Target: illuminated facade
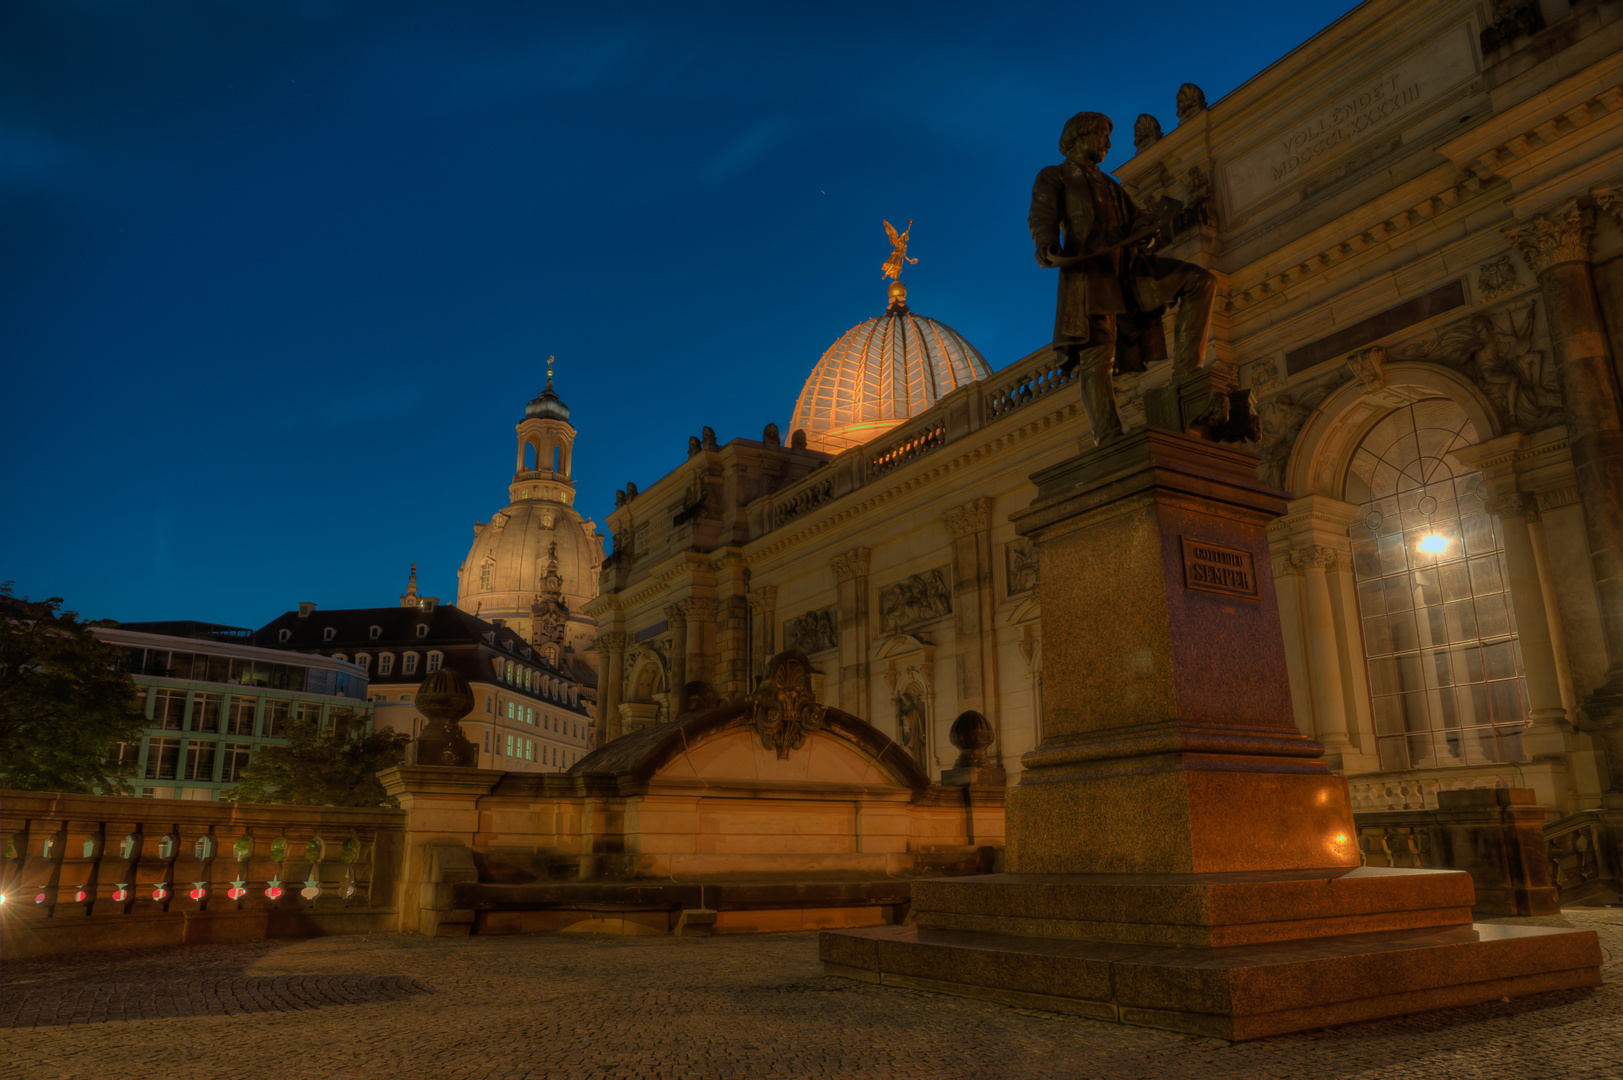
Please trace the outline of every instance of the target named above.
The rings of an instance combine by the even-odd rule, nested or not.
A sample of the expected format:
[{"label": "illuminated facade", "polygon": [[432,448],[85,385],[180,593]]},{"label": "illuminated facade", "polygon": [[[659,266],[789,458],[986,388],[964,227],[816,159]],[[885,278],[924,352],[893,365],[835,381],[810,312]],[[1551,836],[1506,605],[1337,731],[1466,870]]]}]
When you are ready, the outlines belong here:
[{"label": "illuminated facade", "polygon": [[[1257,394],[1262,425],[1256,474],[1292,499],[1269,533],[1296,721],[1349,780],[1357,811],[1435,808],[1442,789],[1528,787],[1552,813],[1552,852],[1587,829],[1623,827],[1623,464],[1613,433],[1623,426],[1618,364],[1623,346],[1623,26],[1610,4],[1501,5],[1371,0],[1210,108],[1186,87],[1173,131],[1142,121],[1138,151],[1115,174],[1142,205],[1168,195],[1184,203],[1161,250],[1212,270],[1220,286],[1206,359]],[[740,439],[693,455],[608,518],[616,545],[589,613],[599,621],[605,734],[674,719],[710,690],[724,699],[750,692],[775,650],[798,647],[819,666],[822,700],[866,719],[909,749],[932,775],[953,763],[947,728],[964,709],[983,712],[997,733],[990,751],[1014,782],[1041,733],[1044,628],[1033,553],[1010,519],[1034,500],[1030,475],[1094,445],[1074,387],[1047,345],[990,373],[971,347],[921,411],[908,378],[929,365],[891,358],[866,380],[848,358],[883,340],[872,319],[838,341],[813,370],[794,412],[806,449]],[[1124,423],[1143,427],[1145,394],[1169,380],[1168,363],[1116,379]],[[1055,103],[1055,130],[1076,103]]]}]

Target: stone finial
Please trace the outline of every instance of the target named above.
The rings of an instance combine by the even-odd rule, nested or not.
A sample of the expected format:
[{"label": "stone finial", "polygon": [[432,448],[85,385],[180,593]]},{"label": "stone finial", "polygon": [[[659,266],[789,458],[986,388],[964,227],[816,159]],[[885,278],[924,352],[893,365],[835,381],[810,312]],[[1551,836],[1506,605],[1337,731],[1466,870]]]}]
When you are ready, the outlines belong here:
[{"label": "stone finial", "polygon": [[624,505],[626,501],[626,492],[622,489],[617,489],[615,493],[615,503],[616,507],[620,507]]},{"label": "stone finial", "polygon": [[698,454],[702,448],[702,444],[700,438],[696,436],[690,436],[688,440],[688,449],[687,453],[690,458]]},{"label": "stone finial", "polygon": [[763,430],[762,441],[765,445],[774,447],[781,446],[782,441],[779,429],[777,423],[768,423]]},{"label": "stone finial", "polygon": [[990,722],[978,711],[970,710],[962,713],[955,719],[949,731],[949,740],[961,752],[955,764],[956,768],[984,767],[989,764],[986,748],[993,742],[994,732]]},{"label": "stone finial", "polygon": [[1207,110],[1207,103],[1203,92],[1195,83],[1184,83],[1176,94],[1176,112],[1178,120],[1182,123]]},{"label": "stone finial", "polygon": [[701,448],[707,451],[712,451],[718,449],[718,443],[716,434],[713,428],[706,426],[702,428],[702,433]]},{"label": "stone finial", "polygon": [[1134,125],[1134,147],[1136,152],[1141,152],[1162,138],[1162,130],[1158,121],[1153,115],[1146,113],[1139,115]]},{"label": "stone finial", "polygon": [[808,439],[807,432],[802,428],[798,428],[793,431],[791,438],[791,445],[793,449],[806,449],[808,444]]},{"label": "stone finial", "polygon": [[639,492],[637,486],[632,482],[628,481],[625,488],[628,501],[635,498]]},{"label": "stone finial", "polygon": [[416,764],[474,768],[477,764],[477,748],[467,739],[458,722],[474,709],[475,698],[468,680],[453,669],[443,667],[423,680],[418,686],[413,704],[428,720],[416,741]]}]

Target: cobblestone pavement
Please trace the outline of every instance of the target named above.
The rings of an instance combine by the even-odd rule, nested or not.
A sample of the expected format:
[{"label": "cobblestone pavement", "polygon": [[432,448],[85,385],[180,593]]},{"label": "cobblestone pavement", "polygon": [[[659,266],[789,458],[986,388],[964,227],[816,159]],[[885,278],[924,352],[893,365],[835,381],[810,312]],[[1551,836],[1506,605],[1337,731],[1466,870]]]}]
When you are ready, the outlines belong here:
[{"label": "cobblestone pavement", "polygon": [[1604,986],[1234,1045],[947,996],[876,986],[821,975],[814,933],[691,939],[571,935],[437,939],[401,935],[354,936],[7,963],[0,973],[0,1077],[335,1078],[708,1078],[891,1077],[1084,1078],[1477,1077],[1580,1080],[1623,1077],[1623,910],[1575,908],[1558,918],[1524,921],[1597,928],[1607,957]]}]

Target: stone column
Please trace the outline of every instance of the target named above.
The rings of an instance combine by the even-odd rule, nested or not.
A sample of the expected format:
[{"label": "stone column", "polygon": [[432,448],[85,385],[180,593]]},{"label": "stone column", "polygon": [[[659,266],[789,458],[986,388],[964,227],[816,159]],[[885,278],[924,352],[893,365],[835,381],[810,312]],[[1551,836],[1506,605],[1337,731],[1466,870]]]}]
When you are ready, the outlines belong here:
[{"label": "stone column", "polygon": [[1561,729],[1566,719],[1539,570],[1529,525],[1538,515],[1536,500],[1517,492],[1497,497],[1488,509],[1500,518],[1509,586],[1522,657],[1531,726],[1523,737],[1524,750],[1533,758],[1563,755],[1568,748]]},{"label": "stone column", "polygon": [[704,682],[714,687],[716,683],[715,663],[716,653],[718,601],[708,597],[692,597],[684,603],[687,622],[685,681]]},{"label": "stone column", "polygon": [[1556,585],[1548,548],[1543,517],[1544,504],[1535,502],[1536,512],[1528,517],[1528,528],[1545,610],[1545,620],[1549,633],[1563,709],[1570,724],[1577,718],[1577,700],[1573,683],[1563,624],[1556,597]]},{"label": "stone column", "polygon": [[868,573],[871,551],[867,548],[856,548],[830,560],[838,585],[839,663],[839,708],[872,723],[871,690],[869,674],[870,632],[868,586]]},{"label": "stone column", "polygon": [[1309,655],[1314,691],[1314,710],[1319,722],[1319,736],[1324,746],[1326,759],[1332,769],[1342,769],[1341,758],[1353,749],[1348,733],[1340,653],[1337,643],[1334,615],[1327,573],[1337,566],[1337,552],[1329,547],[1313,546],[1296,553],[1304,572],[1305,616],[1309,639]]},{"label": "stone column", "polygon": [[[688,643],[687,615],[685,602],[678,602],[666,606],[663,611],[670,636],[670,684],[668,688],[671,701],[679,701],[682,689],[688,680],[687,669]],[[673,718],[680,707],[672,707],[669,718]]]},{"label": "stone column", "polygon": [[[942,519],[951,537],[951,572],[953,576],[954,664],[957,681],[957,707],[959,711],[975,710],[991,723],[995,736],[990,750],[994,764],[1002,765],[1001,725],[997,712],[995,651],[990,654],[992,573],[990,556],[991,498],[981,497],[947,512]],[[939,745],[938,733],[932,732],[932,740]]]},{"label": "stone column", "polygon": [[623,669],[627,635],[621,632],[599,633],[597,646],[603,665],[599,684],[596,746],[602,746],[622,734],[619,707],[622,697]]},{"label": "stone column", "polygon": [[747,678],[751,691],[765,675],[766,666],[777,651],[776,636],[776,586],[762,586],[749,593],[749,606],[751,622],[750,643],[750,654],[747,661]]},{"label": "stone column", "polygon": [[[1538,277],[1549,315],[1549,333],[1562,387],[1572,458],[1586,529],[1609,668],[1607,682],[1587,703],[1590,717],[1608,728],[1623,723],[1623,395],[1609,350],[1590,265],[1590,247],[1595,231],[1593,208],[1574,201],[1552,215],[1537,214],[1505,231]],[[1623,740],[1614,740],[1614,757],[1623,760]]]}]

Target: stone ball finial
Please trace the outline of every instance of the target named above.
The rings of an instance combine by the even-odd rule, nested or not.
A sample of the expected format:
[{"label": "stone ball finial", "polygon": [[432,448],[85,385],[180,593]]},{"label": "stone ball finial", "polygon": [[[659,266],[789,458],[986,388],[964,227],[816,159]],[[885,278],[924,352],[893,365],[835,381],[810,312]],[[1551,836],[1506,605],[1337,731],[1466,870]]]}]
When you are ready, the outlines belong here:
[{"label": "stone ball finial", "polygon": [[471,767],[477,764],[477,750],[462,731],[459,721],[473,711],[476,699],[467,679],[455,670],[443,667],[425,678],[418,686],[413,704],[428,720],[417,740],[416,764],[425,765]]},{"label": "stone ball finial", "polygon": [[1140,152],[1157,142],[1162,136],[1162,130],[1158,120],[1152,114],[1144,113],[1138,116],[1134,126],[1134,149]]},{"label": "stone ball finial", "polygon": [[970,710],[962,713],[955,719],[949,731],[949,740],[961,751],[954,768],[970,768],[985,767],[989,764],[986,749],[993,742],[995,733],[989,721],[978,711]]},{"label": "stone ball finial", "polygon": [[807,449],[808,439],[806,430],[802,428],[797,428],[792,432],[791,441],[792,448],[797,449]]},{"label": "stone ball finial", "polygon": [[1206,110],[1207,104],[1203,91],[1194,83],[1184,83],[1177,92],[1176,101],[1176,110],[1178,119],[1181,123]]}]

